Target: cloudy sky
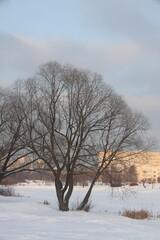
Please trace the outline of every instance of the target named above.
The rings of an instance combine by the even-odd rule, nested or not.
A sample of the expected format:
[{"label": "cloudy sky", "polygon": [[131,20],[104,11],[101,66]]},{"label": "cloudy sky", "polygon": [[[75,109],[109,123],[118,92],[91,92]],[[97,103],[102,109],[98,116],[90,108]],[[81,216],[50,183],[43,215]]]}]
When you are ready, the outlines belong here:
[{"label": "cloudy sky", "polygon": [[99,73],[104,77],[105,82],[113,86],[117,93],[124,96],[126,100],[132,108],[142,111],[148,118],[151,124],[152,130],[152,134],[159,138],[160,130],[160,0],[0,0],[0,85],[7,86],[12,83],[17,79],[32,76],[36,73],[38,66],[51,60],[55,60],[61,63],[69,63],[82,68],[86,68]]}]

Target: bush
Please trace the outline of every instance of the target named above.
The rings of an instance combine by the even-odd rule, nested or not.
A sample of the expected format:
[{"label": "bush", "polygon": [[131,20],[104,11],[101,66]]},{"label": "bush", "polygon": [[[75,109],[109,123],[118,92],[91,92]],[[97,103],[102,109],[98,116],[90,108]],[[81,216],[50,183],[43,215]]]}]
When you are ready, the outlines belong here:
[{"label": "bush", "polygon": [[46,200],[44,200],[43,203],[45,205],[50,205],[50,203]]},{"label": "bush", "polygon": [[111,184],[111,186],[112,188],[117,187],[122,187],[122,183],[113,183],[115,184]]},{"label": "bush", "polygon": [[160,213],[157,213],[156,218],[160,218]]},{"label": "bush", "polygon": [[91,201],[89,202],[82,208],[81,209],[79,205],[76,210],[80,210],[88,212],[95,206],[91,203],[93,202]]},{"label": "bush", "polygon": [[77,199],[75,203],[72,204],[71,210],[76,211],[74,210],[79,211],[84,211],[89,212],[94,206],[92,203],[92,201],[88,202],[83,208],[82,210],[80,207],[80,203],[78,199]]},{"label": "bush", "polygon": [[0,187],[0,195],[3,196],[16,196],[14,189],[11,187]]},{"label": "bush", "polygon": [[133,182],[128,185],[130,186],[138,186],[138,183],[135,183]]},{"label": "bush", "polygon": [[87,203],[82,210],[87,211],[85,212],[89,212],[94,206],[91,201]]},{"label": "bush", "polygon": [[152,214],[147,210],[141,209],[143,210],[126,210],[122,213],[121,214],[121,215],[129,218],[142,220],[144,219],[148,219],[152,217]]}]

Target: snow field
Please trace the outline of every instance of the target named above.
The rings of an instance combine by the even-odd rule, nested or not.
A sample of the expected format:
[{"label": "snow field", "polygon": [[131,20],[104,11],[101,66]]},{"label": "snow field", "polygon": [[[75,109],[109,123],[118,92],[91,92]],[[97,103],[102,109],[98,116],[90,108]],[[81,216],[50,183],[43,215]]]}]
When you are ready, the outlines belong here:
[{"label": "snow field", "polygon": [[[145,189],[141,186],[129,188],[133,191],[127,190],[122,193],[122,189],[112,192],[111,188],[104,186],[95,186],[91,199],[92,203],[94,206],[89,213],[81,211],[60,212],[58,209],[54,186],[49,186],[33,184],[22,186],[15,186],[15,190],[23,197],[4,197],[0,196],[0,240],[67,240],[71,239],[78,240],[126,240],[143,240],[147,238],[151,240],[160,240],[160,218],[155,218],[151,220],[134,220],[119,215],[125,208],[130,209],[146,209],[150,211],[154,214],[160,213],[160,184],[153,187],[149,184]],[[87,188],[76,187],[71,200],[71,207],[83,198]],[[49,201],[50,205],[43,205],[44,200]]]}]

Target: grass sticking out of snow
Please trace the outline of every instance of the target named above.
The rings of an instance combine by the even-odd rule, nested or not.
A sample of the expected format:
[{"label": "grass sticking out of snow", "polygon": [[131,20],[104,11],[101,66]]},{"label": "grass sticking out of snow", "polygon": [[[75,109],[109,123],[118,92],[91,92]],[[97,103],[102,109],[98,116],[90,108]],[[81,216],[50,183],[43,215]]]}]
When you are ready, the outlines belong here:
[{"label": "grass sticking out of snow", "polygon": [[129,218],[142,220],[147,219],[151,219],[153,216],[153,214],[147,210],[143,209],[139,210],[129,210],[128,209],[124,210],[121,214],[121,215]]}]

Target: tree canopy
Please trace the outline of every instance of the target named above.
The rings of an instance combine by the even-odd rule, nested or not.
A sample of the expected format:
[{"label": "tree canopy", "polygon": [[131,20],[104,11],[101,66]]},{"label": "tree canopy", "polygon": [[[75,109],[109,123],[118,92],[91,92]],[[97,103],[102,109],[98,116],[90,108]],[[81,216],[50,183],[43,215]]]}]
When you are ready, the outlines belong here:
[{"label": "tree canopy", "polygon": [[[87,70],[79,69],[69,65],[62,65],[56,62],[50,62],[41,66],[37,74],[32,78],[17,83],[16,96],[18,91],[18,108],[21,113],[17,113],[18,123],[21,122],[21,126],[20,143],[24,143],[24,148],[30,150],[38,158],[44,161],[46,168],[50,170],[53,175],[55,182],[56,191],[59,204],[59,209],[65,211],[69,210],[69,202],[73,189],[73,185],[74,174],[80,171],[93,171],[93,180],[86,197],[79,207],[82,210],[88,200],[95,182],[99,177],[115,158],[117,152],[128,151],[133,152],[138,150],[142,151],[148,148],[148,140],[145,135],[149,127],[148,121],[141,113],[133,111],[127,104],[124,99],[120,96],[108,85],[104,81],[101,75],[91,72]],[[104,156],[100,164],[98,162],[98,152],[104,151]],[[106,158],[108,152],[112,153]],[[20,115],[24,121],[20,121]],[[64,173],[66,178],[62,180]]]}]

